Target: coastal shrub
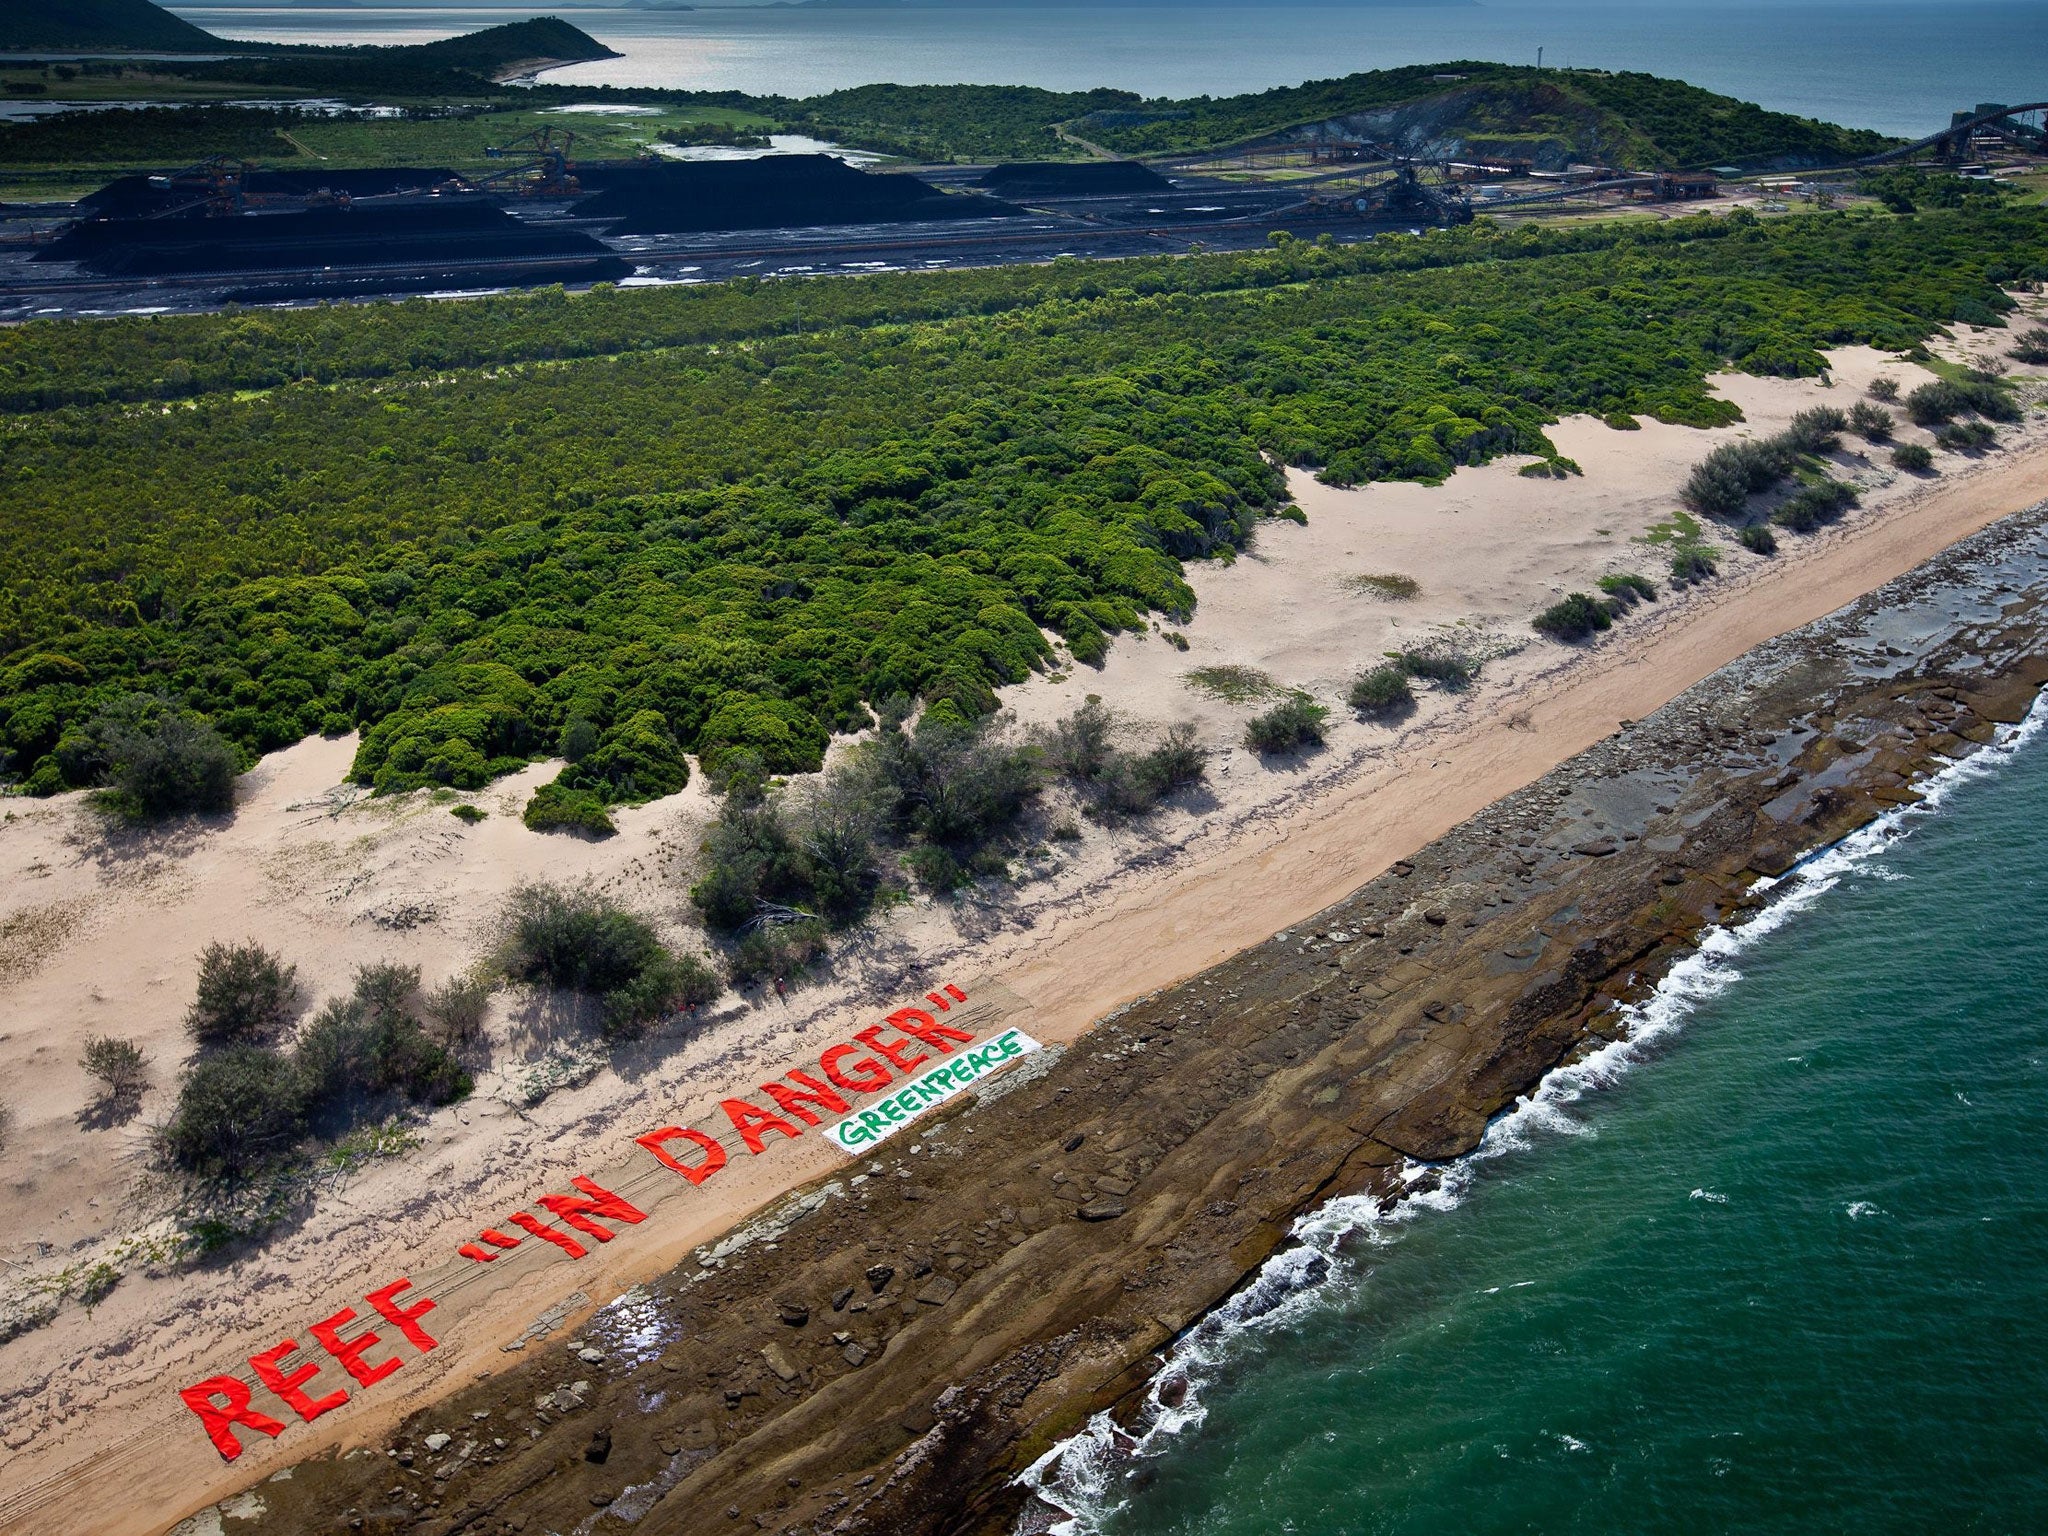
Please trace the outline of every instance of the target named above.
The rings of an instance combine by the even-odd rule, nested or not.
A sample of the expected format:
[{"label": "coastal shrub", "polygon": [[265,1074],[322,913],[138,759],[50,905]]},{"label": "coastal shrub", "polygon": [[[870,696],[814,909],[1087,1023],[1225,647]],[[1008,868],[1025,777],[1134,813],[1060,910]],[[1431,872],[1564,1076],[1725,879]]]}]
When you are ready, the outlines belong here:
[{"label": "coastal shrub", "polygon": [[1860,436],[1873,443],[1889,442],[1894,432],[1894,422],[1890,413],[1868,402],[1856,402],[1849,412],[1849,426]]},{"label": "coastal shrub", "polygon": [[1574,592],[1539,613],[1532,621],[1532,627],[1540,633],[1563,642],[1577,642],[1612,627],[1615,615],[1608,603],[1583,593]]},{"label": "coastal shrub", "polygon": [[975,848],[1012,824],[1041,787],[1038,754],[1034,747],[1009,741],[991,721],[964,723],[928,714],[912,732],[898,727],[883,730],[871,746],[869,760],[885,793],[889,818],[899,831],[912,833],[931,843]]},{"label": "coastal shrub", "polygon": [[1384,663],[1368,670],[1354,679],[1347,696],[1349,705],[1361,715],[1383,719],[1404,713],[1414,708],[1415,698],[1408,674],[1396,663]]},{"label": "coastal shrub", "polygon": [[475,825],[488,817],[488,812],[473,804],[465,802],[450,807],[450,814],[466,824]]},{"label": "coastal shrub", "polygon": [[1611,429],[1621,431],[1639,431],[1642,425],[1635,415],[1624,411],[1611,411],[1603,414],[1602,421]]},{"label": "coastal shrub", "polygon": [[295,966],[288,965],[256,942],[239,944],[211,943],[201,952],[196,997],[184,1020],[187,1033],[201,1046],[221,1046],[268,1041],[277,1035],[289,1021],[300,997]]},{"label": "coastal shrub", "polygon": [[1900,400],[1900,383],[1892,376],[1878,376],[1868,387],[1867,392],[1872,399],[1887,403],[1892,403]]},{"label": "coastal shrub", "polygon": [[1459,651],[1448,649],[1409,649],[1396,654],[1395,663],[1410,678],[1426,681],[1446,692],[1463,692],[1476,680],[1480,670],[1480,663]]},{"label": "coastal shrub", "polygon": [[522,886],[512,893],[505,908],[505,970],[513,979],[599,995],[626,984],[662,953],[662,945],[650,924],[614,900],[594,892],[540,883]]},{"label": "coastal shrub", "polygon": [[1718,564],[1710,549],[1702,545],[1687,545],[1675,550],[1670,568],[1673,584],[1682,586],[1707,580],[1718,574]]},{"label": "coastal shrub", "polygon": [[1765,524],[1754,524],[1743,527],[1737,534],[1738,542],[1748,551],[1763,556],[1774,555],[1778,550],[1778,543],[1770,527]]},{"label": "coastal shrub", "polygon": [[1894,448],[1890,457],[1892,465],[1901,470],[1914,473],[1923,473],[1932,469],[1934,462],[1932,451],[1926,445],[1914,443],[1903,443]]},{"label": "coastal shrub", "polygon": [[1329,710],[1304,691],[1294,690],[1274,707],[1252,718],[1246,724],[1243,739],[1246,746],[1263,754],[1275,754],[1306,746],[1323,744]]},{"label": "coastal shrub", "polygon": [[694,1009],[715,999],[724,987],[710,968],[694,956],[664,953],[649,962],[627,982],[603,995],[602,1032],[610,1039],[634,1038],[654,1022],[678,1009]]},{"label": "coastal shrub", "polygon": [[1640,601],[1655,601],[1658,595],[1655,584],[1639,574],[1623,572],[1604,575],[1596,583],[1600,591],[1609,598],[1611,607],[1618,613],[1631,609]]},{"label": "coastal shrub", "polygon": [[2008,352],[2008,356],[2021,363],[2032,365],[2048,364],[2048,327],[2034,327],[2021,334]]},{"label": "coastal shrub", "polygon": [[187,813],[231,810],[238,764],[234,749],[208,721],[158,695],[131,694],[103,706],[78,730],[57,743],[56,756],[68,782],[107,785],[102,803],[114,812],[140,821]]},{"label": "coastal shrub", "polygon": [[522,821],[529,829],[539,832],[562,831],[598,838],[614,835],[617,829],[602,800],[589,791],[567,787],[560,780],[537,786],[522,814]]},{"label": "coastal shrub", "polygon": [[793,836],[807,897],[801,904],[810,907],[834,926],[843,928],[867,916],[888,880],[886,857],[882,842],[883,803],[875,780],[864,763],[854,762],[813,788],[794,817]]},{"label": "coastal shrub", "polygon": [[689,893],[707,925],[718,931],[735,932],[769,909],[801,906],[811,899],[811,877],[784,817],[780,799],[728,795],[702,844],[703,872]]},{"label": "coastal shrub", "polygon": [[1996,442],[1996,430],[1988,423],[1980,419],[1948,423],[1936,428],[1933,435],[1936,444],[1944,449],[1960,452],[1980,450]]},{"label": "coastal shrub", "polygon": [[1858,504],[1859,498],[1855,488],[1845,482],[1830,479],[1802,488],[1772,514],[1772,522],[1795,533],[1809,534],[1840,517],[1842,513]]},{"label": "coastal shrub", "polygon": [[1692,510],[1706,516],[1733,517],[1740,515],[1749,495],[1769,490],[1790,473],[1798,455],[1788,435],[1731,442],[1717,447],[1693,468],[1681,490],[1681,500]]},{"label": "coastal shrub", "polygon": [[147,1056],[134,1040],[112,1036],[96,1035],[86,1039],[79,1062],[80,1067],[101,1083],[104,1097],[116,1103],[131,1101],[139,1097],[147,1083]]},{"label": "coastal shrub", "polygon": [[1148,814],[1172,794],[1204,779],[1209,752],[1197,742],[1195,727],[1185,722],[1170,726],[1155,745],[1141,752],[1116,752],[1099,777],[1100,799],[1089,811],[1099,819]]},{"label": "coastal shrub", "polygon": [[306,1115],[316,1128],[331,1131],[350,1125],[370,1102],[389,1095],[429,1105],[441,1105],[468,1095],[473,1083],[444,1042],[430,1034],[419,1017],[424,1008],[418,967],[378,963],[358,967],[349,996],[328,1001],[295,1039],[291,1059],[301,1078]]},{"label": "coastal shrub", "polygon": [[492,987],[488,979],[480,974],[454,976],[423,995],[420,1005],[421,1018],[434,1037],[453,1051],[474,1045],[483,1035]]},{"label": "coastal shrub", "polygon": [[181,1171],[207,1177],[236,1176],[289,1153],[306,1132],[306,1103],[301,1075],[290,1059],[271,1047],[245,1044],[229,1047],[194,1064],[184,1078],[175,1107],[159,1133],[159,1148],[166,1162]]},{"label": "coastal shrub", "polygon": [[[812,919],[783,923],[764,923],[752,929],[736,945],[727,961],[728,975],[734,985],[802,978],[829,951],[829,934],[823,922]],[[936,894],[958,887],[954,884],[928,883]],[[959,883],[966,884],[965,866],[952,865],[963,872]],[[942,850],[934,848],[931,852],[952,861]]]},{"label": "coastal shrub", "polygon": [[604,1032],[609,1036],[629,1035],[687,999],[706,1002],[703,966],[670,955],[649,923],[611,898],[586,890],[571,890],[548,884],[530,884],[513,891],[504,913],[501,964],[512,979],[583,993],[601,1000]]},{"label": "coastal shrub", "polygon": [[1098,779],[1109,766],[1114,756],[1112,741],[1115,727],[1114,718],[1099,696],[1091,694],[1072,714],[1055,723],[1042,734],[1042,743],[1048,765],[1063,776],[1087,783]]},{"label": "coastal shrub", "polygon": [[1909,417],[1917,426],[1935,427],[1965,415],[1981,416],[1991,421],[2009,423],[2022,419],[2023,411],[2004,387],[1987,379],[1978,378],[1963,381],[1937,380],[1920,386],[1906,396],[1904,404]]},{"label": "coastal shrub", "polygon": [[1779,441],[1795,455],[1817,455],[1834,451],[1839,446],[1841,435],[1850,428],[1849,417],[1841,410],[1831,406],[1818,406],[1805,409],[1795,414]]}]

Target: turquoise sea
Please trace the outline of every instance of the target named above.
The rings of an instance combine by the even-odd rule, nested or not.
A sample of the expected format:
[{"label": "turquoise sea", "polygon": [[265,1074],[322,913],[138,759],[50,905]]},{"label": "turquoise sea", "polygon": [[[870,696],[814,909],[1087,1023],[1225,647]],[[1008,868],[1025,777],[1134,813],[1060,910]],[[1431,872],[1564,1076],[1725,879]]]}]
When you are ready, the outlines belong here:
[{"label": "turquoise sea", "polygon": [[540,13],[561,13],[624,56],[549,73],[550,83],[630,85],[804,95],[875,82],[1024,84],[1060,89],[1112,86],[1151,95],[1231,94],[1392,65],[1464,58],[1547,63],[1648,71],[1678,77],[1773,108],[1913,137],[1947,125],[1951,110],[1988,100],[2010,103],[2048,99],[2048,0],[1507,0],[1445,8],[1366,4],[1031,4],[888,8],[751,5],[676,11],[564,5],[195,5],[172,2],[176,12],[225,36],[291,42],[418,42]]},{"label": "turquoise sea", "polygon": [[1643,1017],[1643,1042],[1554,1077],[1443,1184],[1383,1219],[1361,1201],[1339,1202],[1310,1223],[1308,1240],[1188,1342],[1169,1369],[1192,1387],[1131,1460],[1077,1444],[1062,1476],[1076,1531],[1111,1533],[1404,1533],[2037,1532],[2048,1528],[2048,830],[2048,730],[1951,774],[1937,805],[1822,856],[1782,885],[1767,915],[1682,965]]}]

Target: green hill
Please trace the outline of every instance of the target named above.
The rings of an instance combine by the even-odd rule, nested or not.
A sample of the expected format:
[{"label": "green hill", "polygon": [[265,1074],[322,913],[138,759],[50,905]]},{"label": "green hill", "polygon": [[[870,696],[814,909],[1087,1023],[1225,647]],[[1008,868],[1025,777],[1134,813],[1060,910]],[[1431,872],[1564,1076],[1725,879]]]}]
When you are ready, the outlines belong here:
[{"label": "green hill", "polygon": [[0,6],[0,50],[82,49],[154,52],[232,52],[249,46],[221,39],[146,0],[44,0],[36,2]]},{"label": "green hill", "polygon": [[1135,109],[1105,111],[1069,124],[1073,132],[1122,154],[1148,156],[1186,154],[1269,138],[1320,123],[1367,115],[1383,121],[1390,137],[1406,134],[1501,154],[1521,143],[1549,142],[1578,158],[1605,160],[1638,168],[1681,168],[1730,162],[1839,161],[1879,152],[1895,142],[1885,136],[1776,112],[1677,81],[1644,74],[1532,69],[1469,60],[1377,71],[1232,97],[1150,102]]}]

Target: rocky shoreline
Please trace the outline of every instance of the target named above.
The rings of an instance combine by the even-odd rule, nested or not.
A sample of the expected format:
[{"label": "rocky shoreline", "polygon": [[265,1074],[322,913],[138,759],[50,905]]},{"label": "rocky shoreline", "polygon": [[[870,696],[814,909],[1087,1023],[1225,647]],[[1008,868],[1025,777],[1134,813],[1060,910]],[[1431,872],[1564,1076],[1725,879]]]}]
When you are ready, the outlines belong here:
[{"label": "rocky shoreline", "polygon": [[[1489,1121],[1559,1063],[1626,1028],[1626,1012],[1709,925],[1741,920],[1756,882],[1915,796],[1913,783],[2025,715],[2048,676],[2048,502],[2004,520],[1850,607],[1756,649],[1288,932],[1118,1012],[1065,1051],[1047,1051],[882,1146],[882,1157],[796,1192],[732,1240],[601,1311],[575,1339],[527,1349],[516,1363],[414,1416],[385,1441],[282,1473],[204,1517],[226,1532],[774,1531],[792,1533],[1010,1532],[1027,1510],[1017,1473],[1100,1410],[1135,1408],[1167,1348],[1285,1245],[1295,1218],[1336,1195],[1376,1191],[1391,1199],[1409,1162],[1440,1163],[1473,1149]],[[1019,1005],[1002,1022],[1031,1027]]]}]

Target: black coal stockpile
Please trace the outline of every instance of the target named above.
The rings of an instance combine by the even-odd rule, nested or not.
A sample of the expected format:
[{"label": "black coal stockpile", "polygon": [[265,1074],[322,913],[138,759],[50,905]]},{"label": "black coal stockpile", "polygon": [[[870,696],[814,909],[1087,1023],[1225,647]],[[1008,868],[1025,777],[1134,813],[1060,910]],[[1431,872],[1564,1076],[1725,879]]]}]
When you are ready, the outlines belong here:
[{"label": "black coal stockpile", "polygon": [[606,232],[614,236],[1002,217],[1020,211],[996,199],[973,195],[950,196],[908,175],[862,173],[831,155],[800,155],[737,161],[684,162],[609,174],[601,190],[572,210],[578,218],[616,220]]},{"label": "black coal stockpile", "polygon": [[540,262],[561,279],[623,276],[629,268],[598,241],[579,231],[534,227],[484,200],[440,201],[190,219],[114,218],[80,221],[36,255],[36,261],[77,262],[91,273],[108,276],[147,276],[210,273],[248,273],[370,267],[415,267],[447,272],[491,272],[510,263]]},{"label": "black coal stockpile", "polygon": [[[387,167],[381,168],[250,171],[239,176],[241,194],[250,199],[303,198],[324,194],[349,199],[432,192],[455,178],[452,169],[431,167]],[[232,194],[205,174],[196,172],[173,177],[127,176],[118,178],[80,200],[77,206],[95,219],[148,218],[182,213],[192,217],[207,217],[209,201]]]},{"label": "black coal stockpile", "polygon": [[1171,190],[1171,184],[1149,168],[1131,161],[1094,161],[1090,162],[1035,162],[1009,163],[994,167],[980,179],[979,185],[1005,197],[1083,197],[1158,193]]}]

